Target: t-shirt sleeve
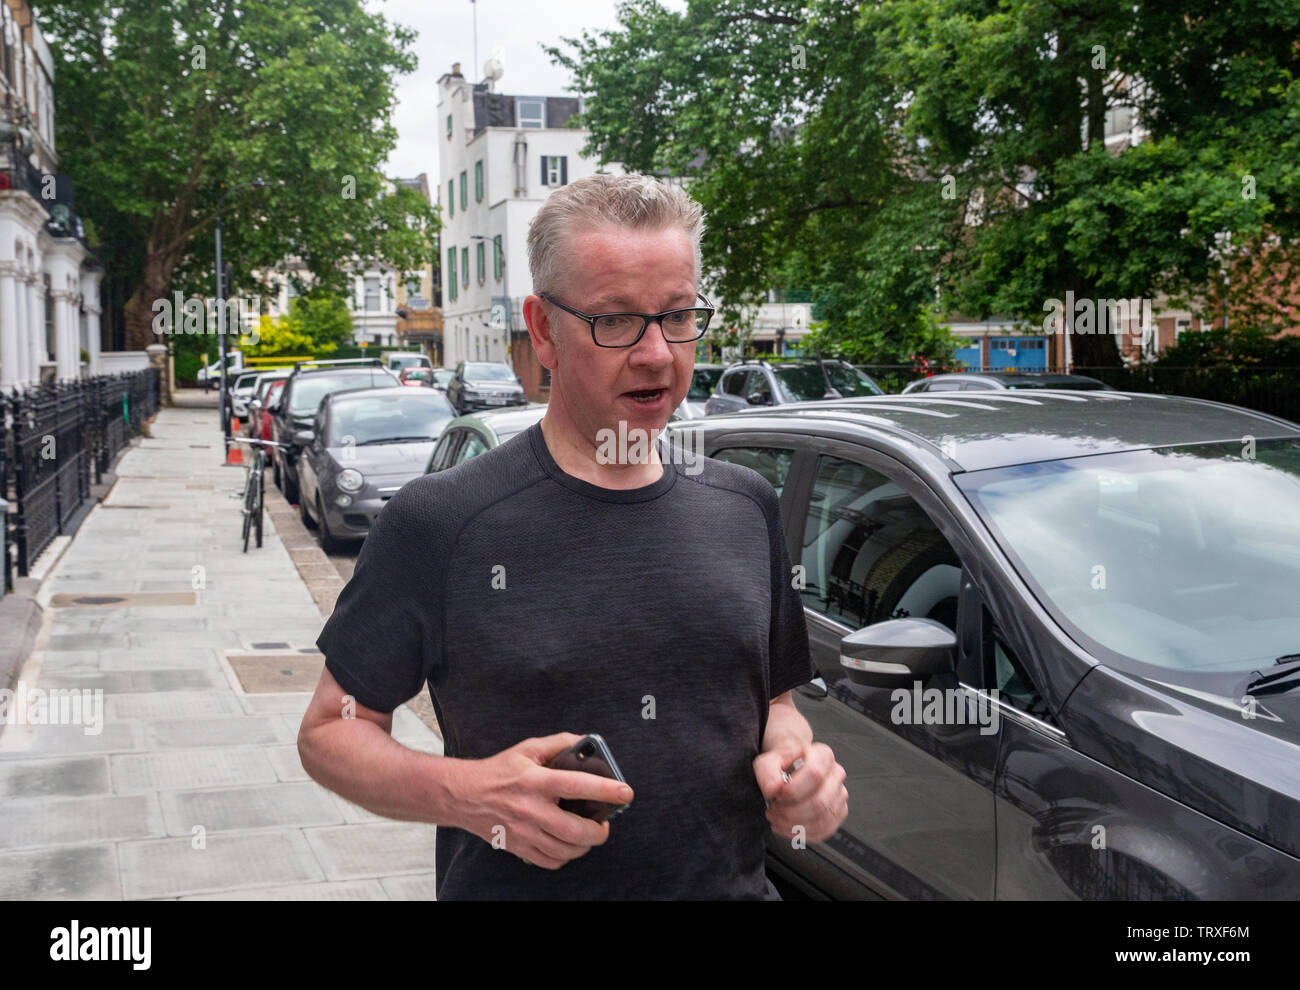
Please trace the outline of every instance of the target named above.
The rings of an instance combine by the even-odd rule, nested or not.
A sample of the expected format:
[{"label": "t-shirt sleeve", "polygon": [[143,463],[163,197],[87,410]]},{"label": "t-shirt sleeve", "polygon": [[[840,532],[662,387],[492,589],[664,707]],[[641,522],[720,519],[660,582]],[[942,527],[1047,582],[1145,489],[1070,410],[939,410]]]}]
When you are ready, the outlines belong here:
[{"label": "t-shirt sleeve", "polygon": [[774,698],[812,679],[813,671],[802,601],[795,583],[790,559],[783,532],[777,497],[770,485],[764,484],[765,492],[764,504],[770,540],[772,567],[772,613],[769,646],[769,698]]},{"label": "t-shirt sleeve", "polygon": [[430,672],[441,597],[427,578],[437,567],[425,548],[434,545],[426,512],[422,513],[419,481],[406,485],[381,510],[360,551],[353,576],[341,592],[333,612],[316,641],[325,658],[325,665],[340,686],[366,708],[387,713],[419,693]]}]

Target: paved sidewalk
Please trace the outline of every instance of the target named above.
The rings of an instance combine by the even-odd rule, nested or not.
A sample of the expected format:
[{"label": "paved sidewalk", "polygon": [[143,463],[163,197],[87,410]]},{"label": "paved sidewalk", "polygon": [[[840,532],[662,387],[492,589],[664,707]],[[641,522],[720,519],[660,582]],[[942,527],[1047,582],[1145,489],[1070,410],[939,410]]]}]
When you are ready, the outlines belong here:
[{"label": "paved sidewalk", "polygon": [[[389,821],[348,803],[308,778],[297,757],[296,733],[323,659],[314,646],[323,615],[267,515],[264,547],[242,554],[239,525],[243,468],[225,466],[214,408],[163,408],[145,438],[119,461],[115,488],[87,518],[39,591],[46,616],[32,656],[18,675],[12,707],[26,699],[30,722],[33,691],[102,691],[102,722],[95,733],[93,693],[77,724],[0,724],[0,898],[157,899],[423,899],[433,898],[434,827]],[[410,747],[440,754],[442,740],[404,706],[394,714],[394,737]],[[78,716],[65,693],[60,720]]]}]

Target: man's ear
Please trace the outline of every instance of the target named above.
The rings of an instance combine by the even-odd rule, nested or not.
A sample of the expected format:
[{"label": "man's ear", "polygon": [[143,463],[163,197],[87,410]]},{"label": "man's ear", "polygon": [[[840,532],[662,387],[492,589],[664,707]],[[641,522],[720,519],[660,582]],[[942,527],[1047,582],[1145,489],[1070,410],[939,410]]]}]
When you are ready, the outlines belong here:
[{"label": "man's ear", "polygon": [[530,295],[525,298],[522,306],[523,316],[528,329],[534,351],[542,366],[553,372],[558,365],[556,336],[559,330],[549,319],[546,306],[538,295]]}]

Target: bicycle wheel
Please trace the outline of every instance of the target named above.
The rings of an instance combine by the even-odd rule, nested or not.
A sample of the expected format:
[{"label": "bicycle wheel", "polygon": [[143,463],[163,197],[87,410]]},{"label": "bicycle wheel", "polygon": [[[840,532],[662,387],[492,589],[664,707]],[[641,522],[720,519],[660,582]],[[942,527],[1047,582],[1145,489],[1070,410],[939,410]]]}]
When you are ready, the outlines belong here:
[{"label": "bicycle wheel", "polygon": [[264,489],[264,473],[265,467],[264,456],[259,448],[254,481],[256,488],[256,498],[253,510],[254,514],[254,523],[256,534],[256,547],[260,549],[263,545]]},{"label": "bicycle wheel", "polygon": [[253,472],[250,464],[244,495],[242,529],[243,553],[247,552],[253,519],[251,509],[253,500],[255,496]]}]

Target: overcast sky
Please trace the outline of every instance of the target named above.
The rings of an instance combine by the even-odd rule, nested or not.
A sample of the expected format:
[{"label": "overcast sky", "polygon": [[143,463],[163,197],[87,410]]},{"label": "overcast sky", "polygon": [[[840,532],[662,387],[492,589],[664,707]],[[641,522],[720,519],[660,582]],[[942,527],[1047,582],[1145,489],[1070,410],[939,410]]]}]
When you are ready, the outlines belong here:
[{"label": "overcast sky", "polygon": [[[398,78],[397,90],[399,101],[394,120],[399,138],[386,170],[390,176],[411,177],[427,171],[431,185],[437,182],[437,126],[434,118],[437,99],[437,79],[459,61],[463,75],[481,82],[483,64],[496,48],[502,49],[505,72],[496,89],[501,92],[534,95],[572,95],[567,88],[572,82],[567,71],[552,63],[539,44],[560,45],[562,37],[579,37],[583,30],[616,27],[616,0],[476,0],[387,0],[370,3],[389,20],[415,30],[419,35],[415,48],[420,64],[416,72]],[[474,65],[474,16],[477,7],[478,59]]]}]

